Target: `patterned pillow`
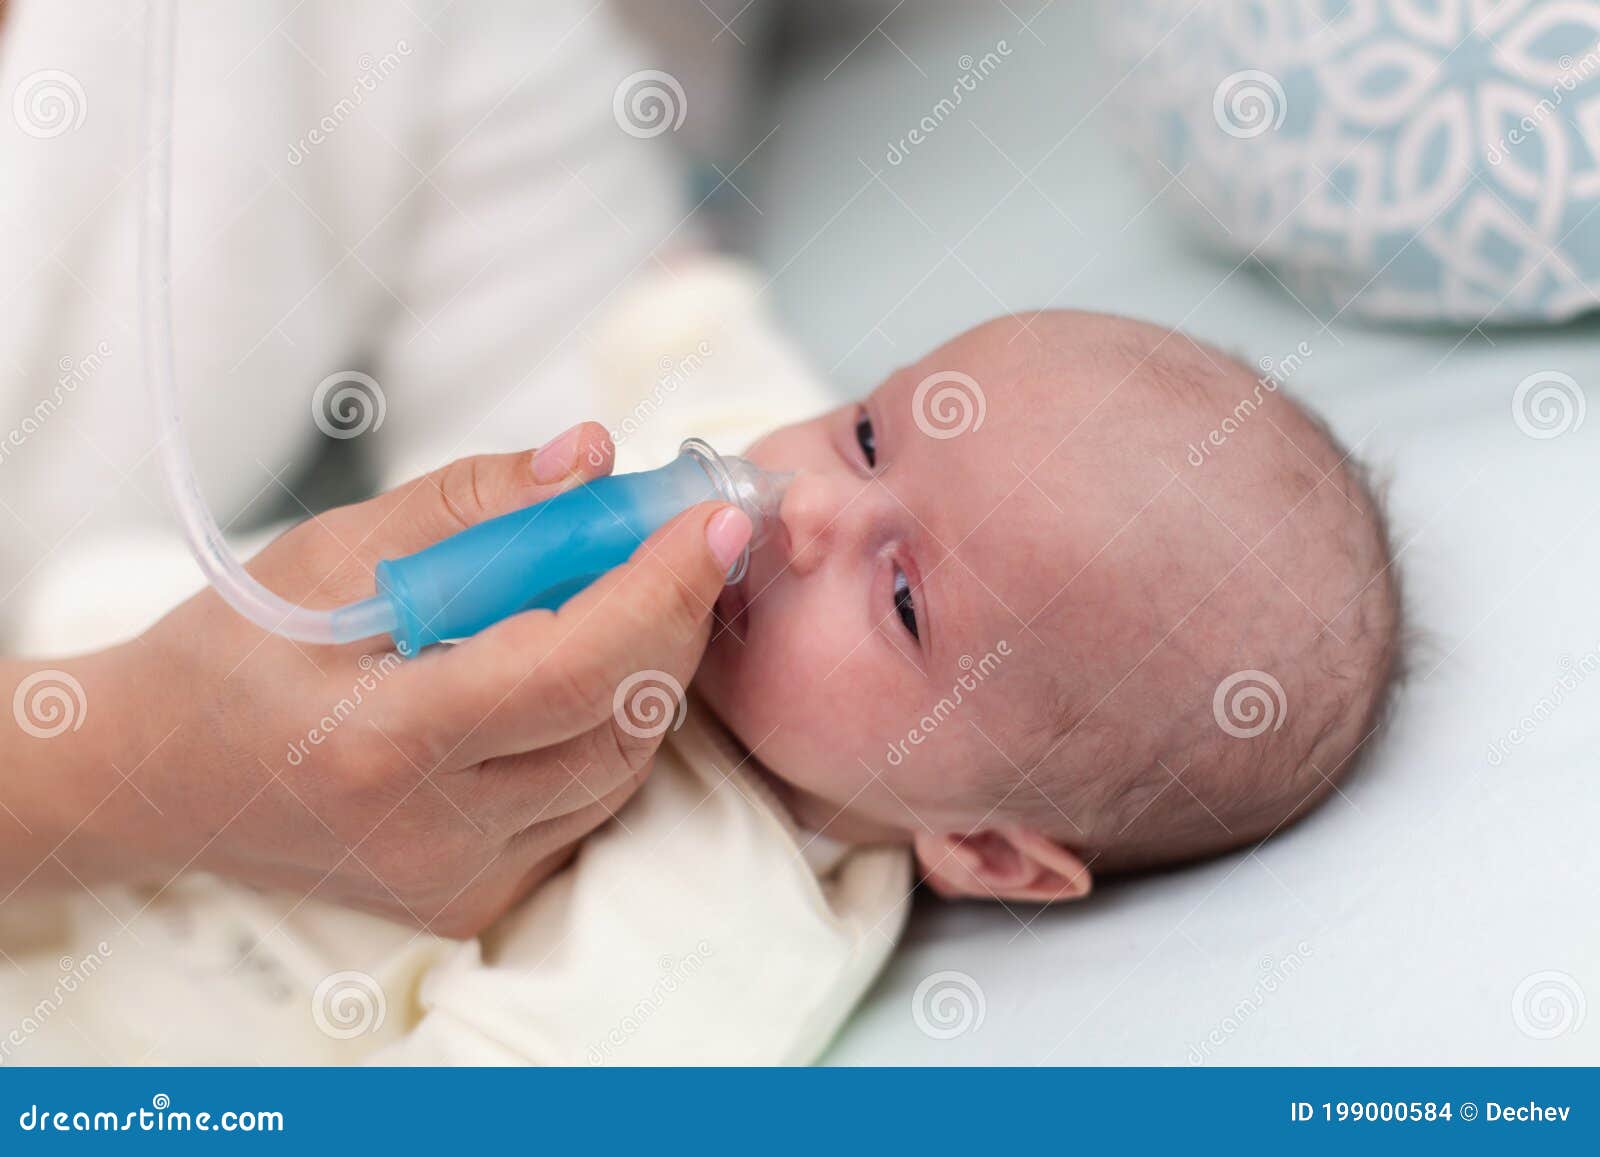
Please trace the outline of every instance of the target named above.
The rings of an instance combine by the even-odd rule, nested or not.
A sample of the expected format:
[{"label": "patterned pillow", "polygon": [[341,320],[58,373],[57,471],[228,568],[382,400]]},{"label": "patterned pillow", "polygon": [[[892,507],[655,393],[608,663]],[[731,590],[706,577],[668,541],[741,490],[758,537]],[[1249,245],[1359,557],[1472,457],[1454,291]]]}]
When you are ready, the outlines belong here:
[{"label": "patterned pillow", "polygon": [[1479,321],[1555,320],[1600,305],[1600,3],[1565,0],[1262,0],[1194,5],[1188,0],[1123,0],[1107,18],[1131,144],[1159,186],[1181,181],[1200,225],[1272,267],[1290,289],[1328,319],[1337,310],[1388,319]]}]

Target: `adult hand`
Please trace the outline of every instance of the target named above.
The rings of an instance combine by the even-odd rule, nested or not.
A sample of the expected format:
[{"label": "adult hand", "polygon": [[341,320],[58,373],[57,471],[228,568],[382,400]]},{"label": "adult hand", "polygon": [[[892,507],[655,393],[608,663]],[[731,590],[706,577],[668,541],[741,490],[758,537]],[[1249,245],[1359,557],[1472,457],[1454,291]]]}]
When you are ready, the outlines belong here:
[{"label": "adult hand", "polygon": [[[237,615],[210,589],[187,601],[133,643],[57,666],[84,688],[83,725],[47,740],[18,739],[8,803],[29,834],[0,855],[0,889],[60,877],[166,880],[183,869],[203,868],[255,885],[285,888],[412,922],[449,936],[477,932],[563,863],[578,840],[609,818],[642,782],[662,736],[614,717],[616,689],[634,673],[651,669],[686,687],[705,647],[711,610],[726,572],[750,534],[749,520],[735,508],[707,503],[680,516],[645,543],[627,565],[605,576],[556,612],[530,610],[470,639],[402,662],[382,637],[342,647],[310,647],[269,635]],[[528,505],[610,469],[612,449],[603,429],[590,423],[567,433],[539,453],[467,458],[367,502],[333,511],[288,530],[249,564],[266,586],[308,606],[333,606],[371,595],[376,561],[411,553],[476,522]]]}]

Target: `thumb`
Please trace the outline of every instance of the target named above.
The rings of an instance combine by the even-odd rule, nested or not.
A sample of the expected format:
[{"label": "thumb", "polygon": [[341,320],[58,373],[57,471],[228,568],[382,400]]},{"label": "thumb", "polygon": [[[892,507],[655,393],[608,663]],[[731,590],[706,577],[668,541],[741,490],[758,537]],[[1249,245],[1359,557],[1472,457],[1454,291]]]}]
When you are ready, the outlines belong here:
[{"label": "thumb", "polygon": [[[630,562],[605,575],[554,612],[531,611],[503,621],[439,655],[410,664],[393,678],[413,678],[431,719],[461,739],[465,762],[543,749],[584,733],[613,718],[617,688],[629,676],[645,670],[666,674],[682,688],[692,678],[705,645],[712,608],[729,569],[751,537],[750,519],[735,507],[706,502],[675,518],[638,548]],[[653,750],[660,734],[617,732],[617,747],[625,753]],[[447,702],[437,692],[442,685],[455,689]]]},{"label": "thumb", "polygon": [[475,524],[545,500],[574,486],[611,472],[615,449],[604,427],[590,421],[572,427],[535,451],[463,457],[372,500],[388,555],[419,550]]},{"label": "thumb", "polygon": [[752,529],[750,518],[737,507],[718,503],[703,503],[666,525],[640,546],[627,565],[605,576],[561,608],[558,617],[580,637],[584,634],[579,622],[599,620],[585,645],[599,647],[607,635],[636,640],[654,639],[664,658],[694,639],[705,625],[728,574],[750,540]]}]

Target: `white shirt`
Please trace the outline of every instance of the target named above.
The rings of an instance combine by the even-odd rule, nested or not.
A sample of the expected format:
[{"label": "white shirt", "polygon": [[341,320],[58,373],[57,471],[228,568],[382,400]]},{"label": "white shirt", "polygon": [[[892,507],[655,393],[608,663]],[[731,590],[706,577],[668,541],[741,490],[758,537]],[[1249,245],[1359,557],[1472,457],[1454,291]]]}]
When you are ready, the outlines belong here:
[{"label": "white shirt", "polygon": [[[374,376],[384,396],[383,422],[360,436],[378,451],[386,485],[466,453],[528,447],[594,411],[584,367],[590,320],[682,221],[682,199],[665,153],[671,138],[641,139],[618,123],[612,100],[624,79],[649,64],[617,30],[608,8],[581,0],[459,0],[454,5],[263,0],[247,5],[179,2],[174,146],[174,311],[185,432],[206,495],[224,525],[254,500],[292,486],[323,438],[313,418],[313,394],[326,376],[355,369]],[[10,0],[0,30],[0,588],[0,647],[5,647],[42,561],[101,532],[170,534],[139,363],[135,254],[141,163],[142,5],[111,0]]]}]

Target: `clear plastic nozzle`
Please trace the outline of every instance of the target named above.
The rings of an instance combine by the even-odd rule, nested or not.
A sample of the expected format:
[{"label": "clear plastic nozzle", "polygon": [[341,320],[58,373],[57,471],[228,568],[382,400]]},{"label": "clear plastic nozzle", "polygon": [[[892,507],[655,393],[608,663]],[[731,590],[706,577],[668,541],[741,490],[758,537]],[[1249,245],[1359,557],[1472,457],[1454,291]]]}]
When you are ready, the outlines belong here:
[{"label": "clear plastic nozzle", "polygon": [[747,569],[750,552],[765,543],[779,522],[781,504],[794,472],[769,472],[741,457],[721,455],[702,439],[692,438],[681,443],[680,453],[694,456],[706,471],[720,496],[726,501],[739,507],[752,521],[752,533],[749,543],[727,577],[728,584],[739,581]]}]

